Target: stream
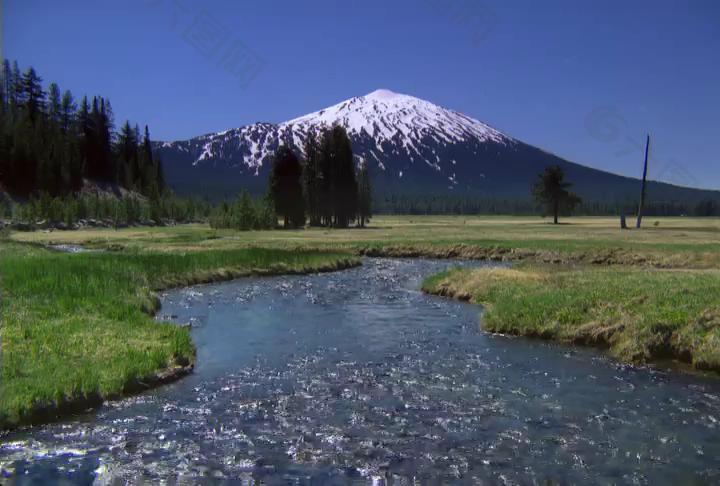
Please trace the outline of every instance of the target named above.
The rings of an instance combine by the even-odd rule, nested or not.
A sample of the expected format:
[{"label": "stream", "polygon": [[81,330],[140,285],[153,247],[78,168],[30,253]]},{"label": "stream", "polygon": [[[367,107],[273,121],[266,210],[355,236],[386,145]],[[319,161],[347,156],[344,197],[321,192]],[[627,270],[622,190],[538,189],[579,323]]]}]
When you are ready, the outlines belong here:
[{"label": "stream", "polygon": [[623,365],[595,350],[484,333],[479,328],[480,307],[420,293],[418,289],[424,276],[463,263],[431,260],[365,259],[362,267],[335,273],[299,276],[249,278],[164,292],[159,318],[189,324],[198,352],[195,373],[179,381],[123,400],[111,402],[97,410],[53,424],[19,430],[0,437],[0,480],[21,484],[57,483],[106,484],[166,481],[184,484],[231,482],[275,484],[411,484],[422,482],[527,484],[555,480],[566,483],[678,484],[720,482],[720,379]]}]

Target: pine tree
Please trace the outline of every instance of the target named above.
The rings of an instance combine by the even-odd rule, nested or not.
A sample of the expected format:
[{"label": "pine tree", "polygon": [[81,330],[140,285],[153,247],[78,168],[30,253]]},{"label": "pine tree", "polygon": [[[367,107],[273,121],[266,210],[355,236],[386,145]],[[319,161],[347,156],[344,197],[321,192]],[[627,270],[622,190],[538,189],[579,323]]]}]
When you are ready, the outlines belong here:
[{"label": "pine tree", "polygon": [[4,59],[3,62],[2,78],[2,82],[3,98],[8,105],[12,106],[13,102],[14,92],[14,81],[13,72],[8,59]]},{"label": "pine tree", "polygon": [[54,123],[59,125],[62,120],[62,105],[60,91],[58,85],[55,83],[51,83],[48,89],[48,116],[50,120]]},{"label": "pine tree", "polygon": [[334,173],[333,208],[334,206],[334,226],[344,228],[348,226],[350,221],[354,220],[357,210],[357,197],[358,189],[355,174],[354,159],[352,151],[351,143],[346,131],[342,126],[336,125],[332,130],[332,134],[334,149],[334,159],[333,164],[335,168]]},{"label": "pine tree", "polygon": [[73,98],[72,94],[68,89],[62,94],[60,113],[60,125],[63,132],[68,134],[74,122],[75,112],[77,108]]},{"label": "pine tree", "polygon": [[22,104],[23,96],[23,80],[17,61],[14,61],[13,63],[11,79],[12,79],[11,86],[12,84],[12,95],[10,96],[11,104],[14,106],[18,106]]},{"label": "pine tree", "polygon": [[100,158],[99,163],[99,177],[103,182],[117,183],[117,173],[114,161],[112,147],[113,149],[114,125],[113,114],[110,101],[100,97],[100,109],[98,121],[97,131],[99,151]]},{"label": "pine tree", "polygon": [[311,226],[319,226],[321,223],[320,200],[320,184],[321,180],[320,159],[320,153],[315,132],[312,129],[307,136],[304,148],[305,157],[303,171],[303,185],[305,197],[306,208]]},{"label": "pine tree", "polygon": [[364,228],[366,221],[369,220],[372,215],[372,200],[370,179],[368,171],[367,163],[363,162],[360,167],[358,174],[358,200],[357,205],[359,226]]},{"label": "pine tree", "polygon": [[333,222],[335,191],[335,181],[336,177],[335,164],[335,148],[332,130],[326,129],[322,131],[319,144],[318,165],[319,170],[317,175],[318,181],[318,211],[320,215],[321,225],[326,226],[332,226]]},{"label": "pine tree", "polygon": [[582,201],[577,195],[567,190],[573,185],[571,183],[564,181],[564,173],[558,165],[547,167],[544,172],[538,175],[538,179],[532,189],[532,193],[538,203],[545,205],[546,209],[553,215],[553,222],[557,224],[559,215],[561,211],[570,212]]},{"label": "pine tree", "polygon": [[42,80],[31,66],[26,71],[22,79],[22,104],[26,114],[34,126],[45,107],[45,99],[46,95],[42,88]]},{"label": "pine tree", "polygon": [[[84,176],[89,179],[96,180],[100,179],[100,152],[98,132],[100,112],[98,97],[93,97],[91,104],[90,112],[87,121],[84,140],[86,152],[85,157],[85,165]],[[81,104],[81,115],[83,109]]]},{"label": "pine tree", "polygon": [[274,204],[275,210],[283,219],[284,228],[304,226],[305,221],[304,202],[301,179],[302,175],[302,167],[296,155],[286,146],[282,146],[277,149],[273,159],[269,183],[269,194]]},{"label": "pine tree", "polygon": [[133,172],[137,166],[136,160],[138,155],[137,141],[135,138],[135,132],[131,127],[127,120],[121,128],[118,138],[117,146],[118,168],[118,182],[124,187],[128,189],[132,189],[135,181],[136,174]]},{"label": "pine tree", "polygon": [[83,96],[76,118],[77,131],[79,136],[79,140],[80,162],[81,172],[80,176],[81,180],[88,177],[92,177],[91,173],[93,172],[92,166],[93,150],[93,139],[90,105],[87,96]]},{"label": "pine tree", "polygon": [[138,142],[137,149],[137,154],[133,161],[132,172],[134,177],[133,182],[133,186],[136,190],[141,191],[143,190],[143,186],[142,175],[144,171],[144,168],[142,164],[143,160],[141,152],[140,137],[140,133],[138,124],[135,124],[133,129],[134,133],[134,139]]},{"label": "pine tree", "polygon": [[236,204],[235,215],[235,222],[234,227],[239,230],[249,230],[255,228],[255,213],[251,199],[247,191],[242,191],[241,195],[240,195]]},{"label": "pine tree", "polygon": [[157,169],[154,164],[152,149],[148,126],[146,125],[144,130],[144,134],[140,153],[141,177],[142,182],[140,186],[142,191],[146,194],[148,194],[153,191],[157,192],[159,194],[160,191],[157,182]]}]

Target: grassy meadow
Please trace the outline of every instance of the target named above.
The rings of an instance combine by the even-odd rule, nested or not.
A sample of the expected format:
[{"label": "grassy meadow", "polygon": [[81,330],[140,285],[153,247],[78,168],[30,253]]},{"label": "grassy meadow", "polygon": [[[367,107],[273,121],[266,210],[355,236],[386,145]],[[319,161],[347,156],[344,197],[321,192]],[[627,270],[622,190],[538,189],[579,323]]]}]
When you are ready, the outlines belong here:
[{"label": "grassy meadow", "polygon": [[134,251],[67,254],[7,241],[0,243],[0,284],[2,288],[1,318],[2,360],[0,364],[0,428],[50,418],[61,408],[81,408],[136,389],[157,380],[158,373],[176,370],[182,373],[194,360],[194,349],[188,330],[171,324],[155,322],[151,317],[158,308],[154,290],[255,274],[295,273],[338,269],[357,264],[359,260],[346,254],[319,253],[314,251],[294,252],[278,249],[229,249],[198,252],[142,252]]},{"label": "grassy meadow", "polygon": [[[617,218],[565,218],[559,226],[531,217],[384,216],[374,218],[369,228],[254,231],[211,230],[207,225],[68,231],[13,232],[0,240],[0,264],[2,361],[0,371],[0,424],[6,426],[46,419],[66,404],[92,402],[130,392],[165,370],[180,369],[193,363],[194,349],[187,330],[151,320],[157,305],[153,290],[262,273],[289,273],[339,269],[358,263],[357,255],[491,259],[517,262],[513,269],[456,271],[430,278],[425,285],[427,291],[466,298],[489,306],[482,323],[485,329],[609,347],[611,354],[626,361],[643,361],[670,355],[701,367],[720,369],[720,219],[646,217],[643,230],[620,230]],[[44,249],[51,244],[77,244],[106,251],[66,254]]]},{"label": "grassy meadow", "polygon": [[707,268],[720,267],[720,218],[667,218],[645,217],[643,230],[620,230],[618,218],[596,217],[562,218],[559,225],[548,224],[548,220],[536,217],[478,216],[383,216],[373,218],[370,227],[363,229],[334,229],[314,228],[298,230],[237,232],[230,230],[213,230],[204,224],[154,228],[98,229],[64,232],[13,233],[12,240],[44,244],[53,243],[80,244],[96,248],[157,250],[162,251],[204,251],[210,249],[230,249],[251,247],[330,250],[371,252],[375,250],[382,254],[501,258],[510,260],[527,259],[557,263],[567,260],[571,262],[647,264],[655,266],[686,268]]},{"label": "grassy meadow", "polygon": [[720,370],[720,269],[705,270],[659,269],[574,266],[551,267],[547,265],[522,264],[512,268],[490,269],[456,269],[426,278],[423,287],[424,291],[470,301],[486,306],[481,326],[488,331],[600,346],[608,349],[613,356],[627,362],[642,363],[662,358],[683,360],[700,369]]}]

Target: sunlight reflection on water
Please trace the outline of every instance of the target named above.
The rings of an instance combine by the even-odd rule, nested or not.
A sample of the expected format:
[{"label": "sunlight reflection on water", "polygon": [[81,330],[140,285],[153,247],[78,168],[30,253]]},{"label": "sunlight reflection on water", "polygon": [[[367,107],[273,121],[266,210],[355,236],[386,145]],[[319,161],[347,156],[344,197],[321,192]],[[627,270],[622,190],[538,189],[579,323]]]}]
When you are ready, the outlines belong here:
[{"label": "sunlight reflection on water", "polygon": [[161,314],[192,325],[193,338],[199,349],[196,373],[179,382],[145,394],[109,404],[98,411],[76,419],[7,435],[0,447],[0,471],[21,483],[36,481],[109,482],[165,479],[207,483],[221,478],[264,481],[269,484],[293,482],[410,484],[413,479],[438,479],[448,481],[532,482],[556,479],[565,482],[711,482],[720,479],[718,429],[720,417],[720,383],[712,379],[620,365],[591,350],[485,334],[478,329],[478,307],[424,295],[416,290],[422,277],[456,263],[438,261],[366,259],[363,267],[333,274],[247,279],[166,292]]}]

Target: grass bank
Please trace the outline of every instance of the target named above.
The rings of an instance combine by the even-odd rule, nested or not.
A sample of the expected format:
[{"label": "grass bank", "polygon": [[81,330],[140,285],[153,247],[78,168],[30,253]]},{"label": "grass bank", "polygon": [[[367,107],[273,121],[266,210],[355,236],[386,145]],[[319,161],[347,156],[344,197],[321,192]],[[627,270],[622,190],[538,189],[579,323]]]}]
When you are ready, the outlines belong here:
[{"label": "grass bank", "polygon": [[2,349],[0,368],[0,428],[47,420],[66,411],[82,409],[114,397],[165,381],[187,372],[192,365],[195,352],[188,330],[170,324],[155,322],[151,317],[158,307],[154,291],[165,288],[260,274],[302,273],[335,270],[359,264],[357,259],[346,254],[290,251],[278,249],[221,249],[198,252],[142,252],[138,251],[68,254],[48,251],[38,247],[0,241],[0,284],[2,299],[0,306]]},{"label": "grass bank", "polygon": [[[646,218],[643,230],[619,230],[617,218],[566,218],[560,226],[529,217],[383,216],[373,218],[371,228],[334,230],[323,228],[281,231],[253,231],[211,230],[207,225],[21,233],[10,234],[10,241],[0,241],[0,265],[2,361],[0,372],[0,423],[18,424],[54,414],[64,405],[93,403],[165,379],[160,370],[180,373],[192,363],[194,351],[187,330],[153,322],[149,316],[157,306],[152,290],[261,273],[291,273],[338,269],[358,262],[352,255],[487,259],[520,262],[517,268],[471,281],[458,272],[429,280],[427,290],[460,295],[491,306],[483,324],[487,329],[607,346],[614,355],[629,361],[641,361],[665,354],[679,357],[700,367],[718,368],[718,275],[720,264],[720,221],[716,218]],[[51,243],[74,244],[113,250],[105,253],[71,255],[49,252],[40,247]]]},{"label": "grass bank", "polygon": [[612,356],[627,362],[640,363],[658,359],[671,358],[690,363],[696,368],[720,371],[720,270],[665,270],[616,267],[604,268],[584,266],[572,267],[562,266],[522,265],[515,268],[501,269],[455,269],[429,277],[423,284],[423,290],[435,294],[453,297],[484,305],[486,309],[481,322],[482,327],[489,331],[606,347]]}]

